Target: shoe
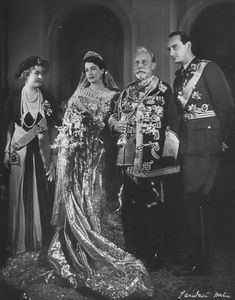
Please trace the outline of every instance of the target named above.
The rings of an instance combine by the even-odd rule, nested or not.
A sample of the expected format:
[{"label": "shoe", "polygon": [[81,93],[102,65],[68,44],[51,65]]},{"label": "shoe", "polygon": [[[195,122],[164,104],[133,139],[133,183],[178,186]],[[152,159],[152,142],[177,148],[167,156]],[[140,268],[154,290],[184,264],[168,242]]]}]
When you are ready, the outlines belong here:
[{"label": "shoe", "polygon": [[38,262],[39,266],[43,267],[44,265],[44,267],[49,265],[48,256],[48,249],[49,248],[45,247],[44,248],[40,250],[38,258]]},{"label": "shoe", "polygon": [[192,266],[186,266],[181,269],[174,272],[174,275],[180,277],[200,276],[204,275],[208,275],[210,272],[209,273],[209,268],[204,266],[203,267],[201,266],[194,265]]}]

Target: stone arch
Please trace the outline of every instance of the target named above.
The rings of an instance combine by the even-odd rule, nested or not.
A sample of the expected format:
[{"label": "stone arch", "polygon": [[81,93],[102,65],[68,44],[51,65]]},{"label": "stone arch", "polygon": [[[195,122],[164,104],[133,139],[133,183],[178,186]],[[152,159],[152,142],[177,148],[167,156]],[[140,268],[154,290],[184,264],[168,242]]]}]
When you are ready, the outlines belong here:
[{"label": "stone arch", "polygon": [[234,3],[234,1],[232,0],[207,0],[205,1],[194,1],[187,10],[178,26],[180,30],[182,30],[188,33],[190,32],[193,25],[199,14],[207,8],[211,6],[213,6],[217,4]]},{"label": "stone arch", "polygon": [[195,54],[200,57],[213,60],[222,68],[228,80],[235,95],[235,39],[234,35],[235,23],[235,1],[213,0],[208,0],[203,2],[193,4],[186,12],[179,27],[181,29],[190,34],[193,42],[193,49]]},{"label": "stone arch", "polygon": [[[57,51],[58,43],[60,43],[60,29],[69,17],[75,12],[79,13],[79,11],[82,11],[87,8],[98,7],[102,10],[110,11],[110,15],[113,15],[114,18],[120,22],[120,28],[123,33],[123,56],[121,64],[122,64],[122,76],[121,85],[126,82],[130,80],[130,75],[133,47],[135,35],[133,29],[133,23],[132,18],[128,11],[114,0],[100,0],[97,4],[97,1],[93,0],[81,0],[67,3],[63,3],[60,7],[55,7],[52,13],[52,20],[48,26],[47,35],[47,56],[51,63],[51,69],[49,75],[49,83],[53,90],[53,92],[56,97],[60,94],[58,89],[59,77],[60,76],[58,67],[57,54],[56,56]],[[120,79],[118,83],[120,84]]]}]

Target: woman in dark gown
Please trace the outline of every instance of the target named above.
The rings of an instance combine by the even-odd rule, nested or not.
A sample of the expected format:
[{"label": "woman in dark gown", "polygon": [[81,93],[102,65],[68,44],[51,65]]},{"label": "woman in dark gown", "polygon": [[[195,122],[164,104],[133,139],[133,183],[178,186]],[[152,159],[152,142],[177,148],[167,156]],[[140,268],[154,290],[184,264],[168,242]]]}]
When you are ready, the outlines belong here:
[{"label": "woman in dark gown", "polygon": [[[99,294],[114,299],[123,298],[135,294],[143,296],[151,296],[153,292],[152,284],[147,271],[141,262],[112,242],[112,215],[109,209],[107,186],[111,178],[107,178],[106,168],[111,146],[110,138],[108,132],[107,121],[118,94],[117,90],[113,89],[114,85],[110,75],[106,73],[106,69],[102,56],[92,51],[88,51],[83,60],[83,73],[78,87],[69,101],[55,147],[58,147],[57,180],[52,222],[55,227],[55,233],[48,251],[48,261],[58,275],[69,281],[74,288],[86,287]],[[110,233],[106,230],[110,223]]]},{"label": "woman in dark gown", "polygon": [[15,77],[24,80],[24,87],[14,90],[10,95],[6,103],[4,114],[4,122],[7,129],[7,134],[4,158],[4,166],[9,169],[9,241],[10,251],[14,254],[18,254],[27,251],[35,251],[40,249],[47,245],[51,238],[49,234],[52,230],[50,223],[52,208],[52,200],[50,206],[50,201],[48,193],[48,184],[47,179],[53,180],[53,164],[51,164],[51,156],[50,145],[52,142],[52,111],[49,101],[50,101],[49,94],[41,89],[44,76],[49,67],[49,63],[37,56],[31,56],[22,62]]}]

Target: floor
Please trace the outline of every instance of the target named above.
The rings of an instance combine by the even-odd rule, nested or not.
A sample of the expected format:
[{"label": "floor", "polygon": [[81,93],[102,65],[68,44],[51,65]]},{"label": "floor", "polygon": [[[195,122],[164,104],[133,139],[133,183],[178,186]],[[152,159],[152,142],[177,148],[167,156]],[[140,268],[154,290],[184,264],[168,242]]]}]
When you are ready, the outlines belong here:
[{"label": "floor", "polygon": [[[153,299],[165,300],[186,299],[235,299],[235,244],[231,240],[220,238],[214,240],[211,262],[211,272],[208,276],[184,277],[180,277],[174,276],[173,272],[179,267],[168,263],[157,272],[152,272],[151,275],[155,288],[155,293]],[[20,274],[19,269],[15,271],[15,277],[12,277],[6,281],[4,280],[0,281],[0,300],[25,300],[29,299],[34,300],[54,300],[58,299],[71,300],[96,300],[97,298],[87,294],[83,295],[61,283],[56,282],[47,284],[42,282],[33,280],[33,274],[36,268],[33,264],[35,263],[30,254],[27,260],[24,264],[24,274]]]},{"label": "floor", "polygon": [[[174,271],[180,268],[171,260],[172,256],[169,256],[164,266],[157,271],[151,273],[155,289],[155,293],[152,299],[161,300],[192,299],[235,299],[235,186],[234,182],[235,174],[235,165],[234,158],[228,155],[223,160],[214,188],[211,206],[212,243],[211,260],[211,272],[208,276],[186,277],[179,277],[174,275]],[[59,299],[68,300],[98,300],[94,296],[78,292],[70,288],[63,283],[58,281],[47,283],[38,280],[34,281],[34,276],[38,271],[34,255],[29,253],[23,260],[19,258],[18,267],[22,263],[22,268],[11,269],[13,276],[6,278],[0,276],[0,300],[25,300],[29,299],[34,300],[55,300]],[[176,252],[180,248],[177,234],[172,240],[172,246],[171,253]],[[5,217],[2,213],[0,227],[4,228]],[[5,264],[5,257],[0,252],[1,264]],[[0,205],[5,206],[2,202]]]}]

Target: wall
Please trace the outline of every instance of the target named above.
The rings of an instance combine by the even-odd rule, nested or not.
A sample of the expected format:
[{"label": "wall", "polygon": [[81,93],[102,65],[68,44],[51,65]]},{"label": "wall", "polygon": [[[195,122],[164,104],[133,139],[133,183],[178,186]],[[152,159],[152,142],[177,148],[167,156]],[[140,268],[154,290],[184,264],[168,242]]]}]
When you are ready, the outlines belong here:
[{"label": "wall", "polygon": [[7,7],[5,2],[3,1],[4,2],[0,2],[0,110],[2,106],[7,92],[7,73],[6,75],[7,69],[7,62],[8,64],[7,55],[7,21],[8,17],[7,12]]},{"label": "wall", "polygon": [[[70,0],[43,0],[39,1],[35,0],[11,0],[8,5],[9,15],[9,38],[8,53],[9,59],[8,78],[9,88],[15,87],[14,75],[19,64],[24,58],[30,55],[38,54],[44,58],[48,58],[50,50],[53,46],[53,39],[49,39],[49,35],[53,34],[53,23],[57,26],[70,6],[73,7],[81,2],[88,2],[82,0],[78,1]],[[124,40],[127,46],[124,64],[124,81],[126,82],[132,79],[131,61],[134,50],[137,45],[144,45],[148,47],[156,54],[157,60],[157,72],[163,79],[168,81],[170,77],[170,62],[166,49],[167,35],[170,30],[170,11],[171,0],[110,0],[106,2],[122,20],[123,24],[129,22],[130,26],[129,30],[130,32],[128,40]],[[46,84],[51,88],[52,83],[49,80]],[[99,3],[105,2],[103,1],[92,1]]]},{"label": "wall", "polygon": [[[55,67],[53,64],[53,50],[55,39],[54,35],[56,27],[69,11],[79,5],[87,3],[97,3],[106,6],[114,12],[121,21],[124,27],[124,52],[123,81],[126,83],[133,79],[132,70],[132,59],[133,53],[137,45],[143,45],[148,47],[156,54],[157,62],[157,73],[162,79],[172,83],[176,66],[172,63],[166,50],[167,38],[169,32],[173,30],[180,29],[188,31],[193,22],[202,9],[214,3],[225,1],[223,0],[203,0],[199,1],[189,0],[65,0],[20,0],[9,0],[8,5],[9,22],[8,31],[8,71],[7,75],[8,83],[10,88],[14,87],[16,83],[14,79],[14,75],[20,62],[27,56],[37,54],[43,57],[52,59],[52,71]],[[51,90],[56,83],[52,77],[53,71],[49,76],[46,84]],[[230,0],[231,2],[235,2],[235,0]]]},{"label": "wall", "polygon": [[8,82],[10,89],[17,84],[14,79],[14,76],[20,63],[27,57],[31,55],[36,55],[43,56],[44,52],[43,45],[41,41],[43,40],[43,34],[42,30],[43,26],[42,3],[41,1],[33,0],[26,0],[16,1],[12,0],[8,2],[8,46]]}]

